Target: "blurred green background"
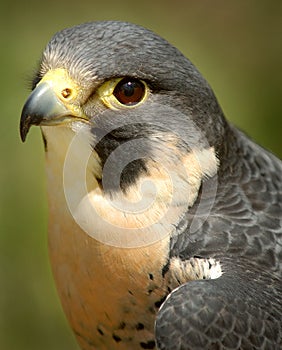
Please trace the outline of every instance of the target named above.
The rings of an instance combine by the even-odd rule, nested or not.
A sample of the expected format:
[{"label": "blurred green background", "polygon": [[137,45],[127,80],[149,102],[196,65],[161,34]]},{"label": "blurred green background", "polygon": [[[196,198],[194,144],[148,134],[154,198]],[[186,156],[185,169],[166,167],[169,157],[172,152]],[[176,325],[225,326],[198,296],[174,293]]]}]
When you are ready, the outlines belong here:
[{"label": "blurred green background", "polygon": [[0,148],[1,165],[0,170],[0,350],[77,350],[78,348],[65,320],[55,289],[48,262],[47,243],[47,208],[46,203],[43,147],[38,129],[32,128],[26,143],[22,144],[19,137],[18,126],[21,109],[28,94],[28,87],[41,52],[53,33],[65,27],[91,20],[114,19],[131,21],[145,26],[155,31],[179,48],[201,71],[213,88],[227,117],[265,147],[282,157],[281,121],[282,51],[282,1],[271,0],[203,1],[177,0],[171,1],[79,0],[18,1],[2,0],[0,16],[1,35],[0,94],[1,105]]}]

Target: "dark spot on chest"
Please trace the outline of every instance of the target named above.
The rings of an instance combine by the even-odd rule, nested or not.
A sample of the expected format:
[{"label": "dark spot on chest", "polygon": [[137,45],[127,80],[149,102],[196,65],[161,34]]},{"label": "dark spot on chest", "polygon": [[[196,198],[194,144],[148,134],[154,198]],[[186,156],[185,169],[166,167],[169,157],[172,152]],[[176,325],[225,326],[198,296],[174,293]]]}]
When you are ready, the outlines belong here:
[{"label": "dark spot on chest", "polygon": [[112,336],[113,338],[117,343],[121,341],[121,339],[118,335],[114,334]]},{"label": "dark spot on chest", "polygon": [[162,271],[162,277],[164,278],[166,273],[169,271],[169,267],[170,263],[168,262],[167,264],[163,266]]},{"label": "dark spot on chest", "polygon": [[150,340],[152,341],[149,341],[145,343],[146,342],[141,342],[140,345],[142,349],[155,349],[156,344],[154,340]]},{"label": "dark spot on chest", "polygon": [[125,322],[121,322],[118,328],[119,329],[123,330],[124,329],[126,328],[126,323]]},{"label": "dark spot on chest", "polygon": [[136,330],[143,330],[145,327],[143,323],[138,323],[136,326]]},{"label": "dark spot on chest", "polygon": [[166,298],[166,296],[163,297],[159,300],[155,302],[155,307],[158,308],[162,305]]},{"label": "dark spot on chest", "polygon": [[104,333],[98,326],[97,328],[97,332],[98,330],[99,334],[103,336],[104,334]]}]

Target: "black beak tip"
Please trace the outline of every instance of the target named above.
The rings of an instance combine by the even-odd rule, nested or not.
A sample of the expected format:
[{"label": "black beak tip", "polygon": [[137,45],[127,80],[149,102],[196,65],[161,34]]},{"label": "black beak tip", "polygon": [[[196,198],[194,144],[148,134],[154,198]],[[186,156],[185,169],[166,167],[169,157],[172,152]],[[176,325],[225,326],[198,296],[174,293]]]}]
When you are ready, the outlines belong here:
[{"label": "black beak tip", "polygon": [[22,142],[25,142],[26,138],[27,135],[31,125],[31,118],[30,116],[24,117],[22,114],[20,125],[20,135]]},{"label": "black beak tip", "polygon": [[27,133],[27,131],[25,131],[22,127],[20,130],[20,135],[22,142],[25,142]]}]

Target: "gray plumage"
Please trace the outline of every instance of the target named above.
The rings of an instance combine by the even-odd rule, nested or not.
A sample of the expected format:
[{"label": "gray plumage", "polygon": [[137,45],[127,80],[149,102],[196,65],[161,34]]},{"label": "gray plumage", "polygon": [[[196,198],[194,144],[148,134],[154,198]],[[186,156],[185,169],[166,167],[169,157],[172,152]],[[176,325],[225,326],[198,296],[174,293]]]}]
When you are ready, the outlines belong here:
[{"label": "gray plumage", "polygon": [[[228,158],[221,162],[216,199],[212,210],[200,229],[191,235],[187,219],[181,234],[171,241],[171,256],[179,256],[183,259],[194,255],[214,257],[221,261],[223,275],[215,280],[190,282],[173,292],[159,313],[156,324],[159,348],[162,349],[281,349],[282,343],[281,314],[282,316],[281,249],[281,235],[282,170],[281,161],[248,139],[240,132],[233,128],[230,137],[226,140],[230,148]],[[193,216],[193,207],[188,216]],[[201,215],[198,214],[197,220],[201,221]]]},{"label": "gray plumage", "polygon": [[[281,273],[282,251],[282,163],[273,155],[257,145],[225,120],[223,113],[210,87],[193,65],[179,51],[157,35],[141,27],[121,22],[96,22],[65,29],[54,36],[45,49],[38,73],[34,80],[34,87],[50,69],[65,68],[83,91],[82,102],[84,113],[89,117],[92,135],[96,136],[102,133],[106,136],[94,147],[103,165],[112,151],[125,142],[139,137],[148,157],[155,149],[163,150],[164,156],[173,159],[174,155],[170,155],[166,145],[168,132],[179,136],[177,147],[182,155],[196,148],[213,147],[219,160],[218,173],[213,176],[204,178],[196,200],[178,222],[172,222],[176,229],[170,240],[169,256],[162,272],[164,280],[171,272],[171,260],[176,258],[184,262],[192,258],[212,258],[220,262],[223,276],[213,279],[202,279],[180,283],[179,287],[171,291],[169,285],[166,293],[157,306],[155,326],[155,340],[140,343],[142,348],[167,350],[228,349],[282,349],[282,343],[282,292]],[[125,76],[141,79],[148,83],[151,93],[147,101],[137,108],[115,111],[98,108],[90,98],[101,84],[110,79]],[[139,178],[140,174],[149,173],[146,161],[142,160],[127,168],[121,180],[121,188],[125,191]],[[22,116],[22,129],[23,139],[28,131],[26,116]],[[114,184],[109,184],[109,190],[115,192]],[[113,159],[117,167],[120,159]],[[118,342],[124,341],[120,336]]]}]

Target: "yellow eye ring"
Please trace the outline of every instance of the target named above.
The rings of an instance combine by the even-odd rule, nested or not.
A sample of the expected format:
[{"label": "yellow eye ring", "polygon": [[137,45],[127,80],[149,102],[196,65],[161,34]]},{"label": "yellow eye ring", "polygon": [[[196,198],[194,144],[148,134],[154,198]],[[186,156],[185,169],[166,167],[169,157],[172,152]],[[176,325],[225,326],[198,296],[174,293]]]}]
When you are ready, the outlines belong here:
[{"label": "yellow eye ring", "polygon": [[98,94],[103,103],[108,107],[112,109],[129,108],[133,108],[139,105],[144,102],[148,95],[149,90],[147,84],[143,81],[139,79],[127,77],[122,77],[124,78],[119,78],[110,80],[103,84],[98,90]]}]

